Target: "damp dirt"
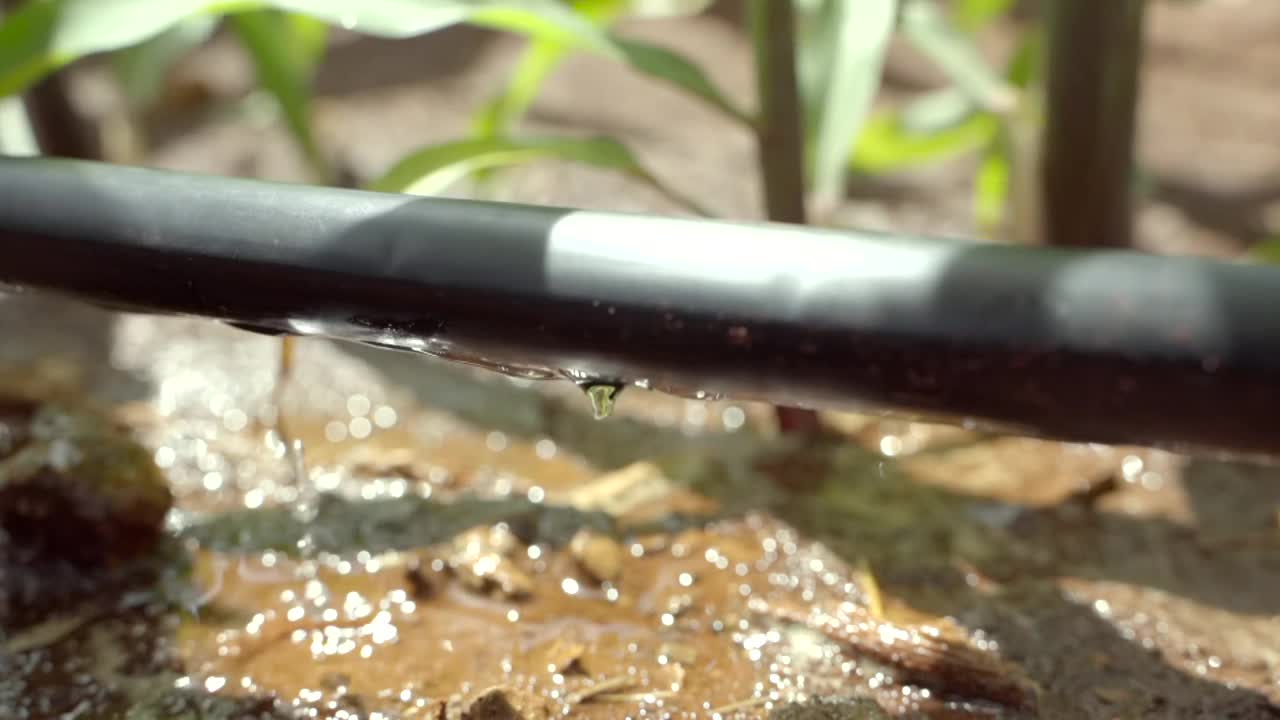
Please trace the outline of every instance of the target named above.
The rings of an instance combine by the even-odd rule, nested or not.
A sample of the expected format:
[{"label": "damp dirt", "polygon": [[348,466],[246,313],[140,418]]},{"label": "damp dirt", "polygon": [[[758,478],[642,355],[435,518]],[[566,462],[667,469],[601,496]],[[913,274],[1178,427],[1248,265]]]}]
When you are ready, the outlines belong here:
[{"label": "damp dirt", "polygon": [[[104,314],[112,329],[110,346],[72,349],[48,367],[11,364],[4,422],[17,440],[50,398],[81,397],[121,443],[141,450],[167,486],[173,505],[153,546],[124,545],[131,570],[62,591],[44,611],[8,617],[0,705],[17,718],[90,717],[598,717],[878,717],[1269,717],[1275,711],[1278,638],[1271,599],[1280,583],[1277,473],[1269,468],[1194,460],[1142,449],[1059,444],[845,416],[828,418],[848,439],[801,450],[774,434],[757,408],[716,402],[703,410],[751,420],[710,430],[689,401],[632,390],[617,416],[598,422],[571,382],[550,391],[414,358],[418,382],[396,383],[396,371],[326,342],[301,342],[282,408],[272,407],[276,341],[194,321]],[[112,382],[55,392],[49,369],[87,363],[96,351],[111,371],[64,373],[74,378],[127,376],[146,393],[110,401]],[[308,524],[290,511],[301,490],[272,421],[281,415],[303,447],[316,502]],[[477,394],[430,406],[425,389],[465,380]],[[797,452],[815,460],[790,467],[817,476],[781,486],[775,481]],[[27,297],[3,303],[19,317],[52,301]],[[84,528],[69,521],[45,530],[72,543]],[[543,423],[498,419],[523,406]],[[7,564],[6,587],[27,570]],[[311,537],[311,554],[296,553],[301,536]]]}]

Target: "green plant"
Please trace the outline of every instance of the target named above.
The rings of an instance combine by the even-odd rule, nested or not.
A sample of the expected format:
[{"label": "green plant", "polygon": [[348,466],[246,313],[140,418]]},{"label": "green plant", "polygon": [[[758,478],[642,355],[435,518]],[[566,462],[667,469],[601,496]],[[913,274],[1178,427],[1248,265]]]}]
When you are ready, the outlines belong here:
[{"label": "green plant", "polygon": [[[525,36],[528,44],[503,91],[477,111],[470,136],[415,150],[370,184],[375,189],[431,194],[465,178],[488,179],[505,167],[550,158],[619,171],[664,193],[689,212],[707,214],[699,202],[653,174],[618,139],[603,137],[526,137],[513,130],[561,60],[578,51],[603,56],[676,87],[756,132],[769,219],[804,224],[811,203],[822,222],[842,197],[848,174],[885,174],[963,154],[982,153],[976,204],[984,224],[996,228],[1004,212],[1017,148],[1010,127],[1027,117],[1020,99],[1033,65],[1024,58],[1005,74],[992,69],[976,49],[973,35],[1011,9],[1012,0],[962,0],[945,7],[935,0],[752,0],[748,10],[755,52],[759,107],[738,108],[695,63],[668,49],[630,39],[618,26],[626,18],[692,15],[707,10],[710,0],[301,0],[27,0],[0,25],[0,96],[21,92],[42,77],[85,55],[109,52],[132,105],[143,108],[155,98],[166,67],[203,41],[225,21],[254,62],[260,87],[274,98],[284,121],[319,182],[333,182],[334,171],[311,126],[311,82],[325,52],[328,26],[392,38],[410,38],[464,22]],[[895,108],[873,109],[887,49],[895,33],[937,64],[952,84]],[[784,426],[813,426],[813,416],[783,414]]]}]

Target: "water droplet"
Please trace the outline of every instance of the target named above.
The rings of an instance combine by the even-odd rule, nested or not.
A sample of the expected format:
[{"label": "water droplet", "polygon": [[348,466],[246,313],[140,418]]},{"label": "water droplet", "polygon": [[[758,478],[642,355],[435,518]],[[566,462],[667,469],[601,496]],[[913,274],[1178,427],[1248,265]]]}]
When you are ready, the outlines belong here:
[{"label": "water droplet", "polygon": [[618,396],[623,389],[623,385],[619,383],[590,381],[580,385],[590,401],[593,415],[598,420],[607,419],[612,413]]}]

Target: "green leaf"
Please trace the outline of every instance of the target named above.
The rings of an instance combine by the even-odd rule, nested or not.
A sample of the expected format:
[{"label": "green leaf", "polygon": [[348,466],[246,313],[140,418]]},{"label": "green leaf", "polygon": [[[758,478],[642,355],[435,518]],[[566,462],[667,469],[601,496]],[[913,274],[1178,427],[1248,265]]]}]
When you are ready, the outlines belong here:
[{"label": "green leaf", "polygon": [[657,46],[621,38],[614,35],[613,41],[631,67],[639,71],[674,84],[745,124],[751,124],[751,118],[739,109],[722,94],[699,67],[691,61],[670,50]]},{"label": "green leaf", "polygon": [[1035,28],[1026,32],[1013,57],[1010,61],[1005,74],[1008,81],[1014,87],[1025,89],[1037,84],[1042,77],[1045,66],[1044,49],[1043,45],[1044,37],[1041,28]]},{"label": "green leaf", "polygon": [[547,78],[569,53],[568,49],[557,43],[533,42],[526,48],[513,73],[504,92],[483,106],[472,122],[473,132],[480,137],[493,137],[501,135],[508,131],[514,123],[526,113]]},{"label": "green leaf", "polygon": [[555,40],[569,45],[617,56],[617,52],[600,31],[588,21],[574,13],[571,7],[557,0],[359,0],[259,0],[262,4],[291,12],[304,14],[358,33],[397,38],[417,36],[462,23],[469,23],[528,36]]},{"label": "green leaf", "polygon": [[370,185],[370,189],[385,192],[403,192],[422,195],[438,194],[455,183],[479,171],[528,163],[543,160],[562,160],[622,172],[652,187],[677,203],[697,214],[709,214],[692,200],[667,187],[641,165],[625,146],[612,138],[592,138],[553,138],[523,139],[475,138],[428,146],[405,157],[381,178]]},{"label": "green leaf", "polygon": [[32,0],[0,23],[0,96],[19,92],[45,75],[82,56],[133,46],[154,37],[192,16],[224,14],[273,8],[310,17],[360,33],[399,38],[420,35],[464,22],[550,40],[621,59],[624,55],[601,30],[557,0],[362,0],[358,3],[347,0]]},{"label": "green leaf", "polygon": [[904,116],[910,111],[890,112],[874,113],[864,127],[850,160],[851,168],[856,171],[871,174],[894,172],[979,149],[998,133],[999,124],[994,116],[983,112],[973,112],[957,123],[924,131],[912,130]]},{"label": "green leaf", "polygon": [[[473,130],[477,136],[490,137],[505,134],[514,122],[524,115],[548,76],[575,48],[549,38],[533,39],[518,63],[505,91],[482,108],[473,122]],[[673,84],[745,123],[749,123],[747,116],[728,101],[697,66],[673,52],[659,47],[611,36],[610,40],[624,59],[636,70]],[[657,17],[690,14],[703,11],[711,3],[701,0],[574,0],[571,4],[579,15],[601,29],[607,28],[622,16]]]},{"label": "green leaf", "polygon": [[840,0],[829,0],[831,17],[828,40],[824,45],[827,74],[822,88],[815,130],[812,172],[814,190],[820,202],[828,202],[842,193],[850,151],[855,145],[880,83],[885,56],[896,18],[896,0],[861,0],[857,3]]},{"label": "green leaf", "polygon": [[114,53],[111,58],[112,69],[123,90],[129,104],[137,110],[152,106],[163,91],[165,80],[174,63],[207,40],[219,26],[220,18],[208,15],[197,15],[181,21],[172,27],[142,43]]},{"label": "green leaf", "polygon": [[952,6],[952,14],[958,27],[964,31],[972,33],[988,25],[997,18],[1011,11],[1016,0],[957,0]]},{"label": "green leaf", "polygon": [[[558,0],[362,0],[356,4],[347,0],[33,0],[0,24],[0,96],[18,92],[44,75],[86,55],[129,47],[159,35],[186,18],[275,8],[357,32],[395,38],[416,36],[464,22],[520,34],[569,49],[591,51],[629,63],[638,70],[675,84],[739,118],[745,117],[731,106],[696,66],[671,51],[631,41],[612,38],[587,15]],[[669,3],[664,11],[653,4],[634,2],[625,5],[630,11],[651,16],[695,9],[696,3]]]},{"label": "green leaf", "polygon": [[1280,234],[1277,234],[1252,246],[1248,251],[1248,256],[1255,260],[1266,263],[1276,264],[1280,264]]},{"label": "green leaf", "polygon": [[649,18],[680,17],[700,14],[709,8],[712,4],[712,0],[629,0],[626,4],[626,15],[634,17]]},{"label": "green leaf", "polygon": [[902,30],[906,39],[932,59],[947,76],[984,108],[996,112],[1005,112],[1012,109],[1017,99],[1016,94],[984,59],[970,37],[950,24],[945,14],[934,0],[908,0],[902,15]]},{"label": "green leaf", "polygon": [[308,69],[313,74],[323,60],[327,51],[330,32],[329,26],[319,20],[303,14],[293,13],[284,16],[284,21],[294,59],[300,66]]},{"label": "green leaf", "polygon": [[313,18],[269,10],[235,14],[232,18],[232,24],[253,60],[259,84],[273,96],[285,118],[287,127],[321,181],[327,182],[331,173],[314,136],[311,121],[311,86],[316,67],[323,53],[327,36],[327,26]]},{"label": "green leaf", "polygon": [[936,132],[947,129],[961,123],[980,110],[965,93],[955,88],[948,88],[926,94],[912,101],[901,110],[901,126],[910,133],[923,134]]},{"label": "green leaf", "polygon": [[184,19],[229,4],[207,0],[170,0],[166,2],[148,2],[144,0],[31,0],[6,18],[0,26],[0,96],[16,93],[50,72],[82,56],[131,46],[156,36]]},{"label": "green leaf", "polygon": [[[532,39],[518,62],[505,91],[483,106],[472,122],[474,134],[480,137],[493,137],[506,134],[512,125],[526,113],[546,79],[573,49],[562,43],[546,39]],[[572,5],[574,10],[598,26],[606,26],[628,9],[629,3],[624,0],[573,0]]]},{"label": "green leaf", "polygon": [[977,225],[989,234],[995,232],[1003,220],[1009,197],[1011,178],[1011,160],[1009,150],[1009,144],[996,138],[989,146],[975,177],[974,211]]},{"label": "green leaf", "polygon": [[820,108],[830,76],[831,68],[828,62],[837,38],[833,22],[836,5],[830,0],[792,0],[794,21],[796,28],[796,73],[809,133],[816,126]]}]

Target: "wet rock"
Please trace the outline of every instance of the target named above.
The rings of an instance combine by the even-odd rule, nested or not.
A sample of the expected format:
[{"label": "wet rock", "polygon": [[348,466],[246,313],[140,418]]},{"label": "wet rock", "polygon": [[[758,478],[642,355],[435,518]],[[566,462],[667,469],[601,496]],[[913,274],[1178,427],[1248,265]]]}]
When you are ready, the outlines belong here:
[{"label": "wet rock", "polygon": [[423,459],[420,454],[409,448],[382,448],[371,445],[360,445],[349,450],[345,459],[352,475],[359,478],[380,478],[393,477],[415,482],[429,482],[433,485],[442,485],[447,487],[456,482],[456,478],[446,475],[440,480],[433,480],[436,476],[432,471],[437,470],[437,466]]},{"label": "wet rock", "polygon": [[405,578],[414,599],[418,601],[424,601],[433,597],[437,590],[441,579],[435,565],[441,561],[426,557],[417,557],[410,564],[405,573]]},{"label": "wet rock", "polygon": [[1134,694],[1132,690],[1123,687],[1113,686],[1100,686],[1093,689],[1094,695],[1104,702],[1113,705],[1124,705],[1132,702],[1134,698]]},{"label": "wet rock", "polygon": [[754,610],[787,623],[796,623],[815,631],[840,645],[851,654],[876,660],[893,668],[900,680],[933,688],[934,693],[972,700],[988,701],[1019,710],[1033,709],[1038,701],[1035,685],[1015,666],[994,655],[971,646],[962,638],[950,639],[934,631],[915,626],[897,625],[872,616],[865,608],[840,617],[794,605],[772,605],[755,599],[751,603]]},{"label": "wet rock", "polygon": [[673,514],[704,515],[715,511],[715,503],[673,483],[656,464],[649,462],[638,462],[606,474],[569,492],[566,502],[579,510],[602,512],[627,524],[641,524],[655,521]]},{"label": "wet rock", "polygon": [[154,548],[162,536],[163,521],[172,501],[171,493],[150,452],[105,417],[85,408],[48,404],[32,407],[0,400],[0,426],[4,452],[0,452],[0,577],[4,581],[0,588],[0,625],[13,620],[15,613],[39,617],[77,595],[91,590],[96,577],[139,559]]},{"label": "wet rock", "polygon": [[549,709],[538,698],[507,687],[493,687],[482,691],[467,703],[461,713],[461,720],[544,720],[550,716]]},{"label": "wet rock", "polygon": [[585,672],[582,663],[582,657],[586,650],[586,646],[580,643],[563,640],[556,640],[547,653],[547,667],[550,672],[557,673],[564,675],[577,672]]},{"label": "wet rock", "polygon": [[149,696],[134,704],[125,715],[125,720],[283,720],[294,715],[270,698],[235,698],[210,695],[194,691],[170,689]]},{"label": "wet rock", "polygon": [[447,562],[448,566],[465,585],[476,592],[498,591],[505,598],[522,598],[531,594],[534,582],[512,559],[517,550],[522,549],[519,541],[504,524],[490,527],[478,527],[461,534],[454,539]]},{"label": "wet rock", "polygon": [[[520,545],[546,543],[556,546],[567,544],[578,530],[586,527],[609,533],[614,527],[611,519],[602,513],[587,513],[571,508],[533,503],[525,498],[438,500],[408,497],[367,500],[350,500],[328,493],[319,496],[317,516],[309,523],[319,550],[341,554],[363,550],[374,552],[417,549],[447,542],[475,528],[503,526]],[[182,536],[211,551],[230,552],[293,551],[305,530],[288,508],[261,508],[220,512],[183,530]]]},{"label": "wet rock", "polygon": [[0,525],[24,556],[55,558],[86,566],[119,563],[148,549],[157,538],[171,499],[167,486],[145,449],[121,437],[98,435],[34,440],[0,464]]},{"label": "wet rock", "polygon": [[30,422],[39,408],[39,404],[25,399],[0,397],[0,459],[8,457],[30,440]]},{"label": "wet rock", "polygon": [[572,538],[570,545],[570,552],[581,568],[597,582],[615,582],[621,574],[623,551],[617,542],[609,537],[583,529]]}]

